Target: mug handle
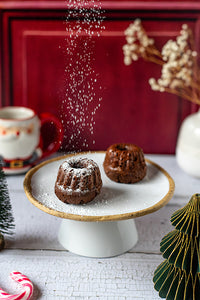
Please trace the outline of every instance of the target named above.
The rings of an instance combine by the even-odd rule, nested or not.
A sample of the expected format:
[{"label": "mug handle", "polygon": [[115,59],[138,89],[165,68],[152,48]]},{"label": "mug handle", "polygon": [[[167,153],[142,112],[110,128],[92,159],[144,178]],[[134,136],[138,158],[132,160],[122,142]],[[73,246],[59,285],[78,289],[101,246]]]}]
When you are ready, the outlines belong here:
[{"label": "mug handle", "polygon": [[42,155],[41,158],[43,158],[52,154],[57,151],[60,147],[63,140],[64,132],[62,124],[60,120],[54,115],[50,113],[46,112],[45,113],[41,113],[39,116],[40,122],[41,120],[40,137],[40,147],[42,151]]}]

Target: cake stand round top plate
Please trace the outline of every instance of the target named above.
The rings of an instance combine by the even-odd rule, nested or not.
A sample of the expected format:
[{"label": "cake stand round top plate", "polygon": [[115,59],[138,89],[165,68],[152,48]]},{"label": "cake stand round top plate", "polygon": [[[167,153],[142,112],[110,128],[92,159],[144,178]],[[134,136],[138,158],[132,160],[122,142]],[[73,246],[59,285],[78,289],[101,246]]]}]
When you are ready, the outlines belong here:
[{"label": "cake stand round top plate", "polygon": [[62,156],[43,162],[29,171],[25,176],[24,185],[25,192],[28,198],[35,206],[44,211],[55,216],[67,219],[82,221],[111,221],[124,220],[137,217],[151,213],[159,209],[168,203],[172,196],[174,191],[174,181],[164,169],[150,160],[146,159],[147,167],[147,174],[143,180],[134,184],[124,184],[111,181],[106,175],[103,168],[103,163],[105,155],[105,152],[87,152],[76,154],[76,156],[86,157],[94,160],[99,166],[101,173],[103,185],[101,192],[93,201],[84,205],[76,205],[66,204],[60,201],[56,196],[54,192],[55,181],[56,181],[58,169],[61,163],[73,155],[68,155]]}]

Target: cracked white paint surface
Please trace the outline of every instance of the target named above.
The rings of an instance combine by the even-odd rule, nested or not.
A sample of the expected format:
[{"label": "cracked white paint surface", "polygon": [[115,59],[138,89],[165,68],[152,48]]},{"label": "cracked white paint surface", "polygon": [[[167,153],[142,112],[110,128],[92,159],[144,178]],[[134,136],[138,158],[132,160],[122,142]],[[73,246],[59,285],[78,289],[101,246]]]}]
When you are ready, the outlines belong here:
[{"label": "cracked white paint surface", "polygon": [[154,290],[151,278],[156,267],[161,261],[161,257],[158,255],[132,254],[127,253],[121,256],[107,259],[94,259],[77,256],[68,252],[28,250],[6,250],[3,254],[0,264],[1,271],[0,280],[1,286],[8,289],[12,286],[11,282],[7,280],[7,276],[10,271],[14,269],[19,270],[28,276],[34,284],[35,290],[33,299],[125,299],[143,299],[147,300],[154,299],[160,299]]}]

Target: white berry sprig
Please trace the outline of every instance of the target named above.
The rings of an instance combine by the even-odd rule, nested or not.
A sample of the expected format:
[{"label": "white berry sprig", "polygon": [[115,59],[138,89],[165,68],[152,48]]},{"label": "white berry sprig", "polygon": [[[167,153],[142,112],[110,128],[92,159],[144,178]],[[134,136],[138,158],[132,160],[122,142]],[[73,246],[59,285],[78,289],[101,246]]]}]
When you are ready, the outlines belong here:
[{"label": "white berry sprig", "polygon": [[139,56],[146,60],[161,64],[163,63],[161,54],[156,48],[154,45],[154,39],[148,37],[147,33],[143,27],[140,19],[136,19],[133,23],[129,25],[129,27],[125,30],[125,34],[127,43],[123,47],[124,57],[124,61],[125,65],[129,65],[134,61],[138,60]]},{"label": "white berry sprig", "polygon": [[141,20],[137,19],[126,29],[125,34],[127,43],[123,47],[125,65],[129,65],[140,57],[148,61],[161,65],[161,76],[159,79],[151,78],[149,80],[152,90],[171,93],[186,99],[192,102],[200,105],[200,83],[198,78],[200,78],[200,73],[197,66],[197,52],[193,50],[194,46],[192,31],[186,24],[183,25],[179,36],[177,36],[176,40],[169,40],[163,47],[161,52],[155,47],[154,40],[148,37],[148,36],[142,25]]}]

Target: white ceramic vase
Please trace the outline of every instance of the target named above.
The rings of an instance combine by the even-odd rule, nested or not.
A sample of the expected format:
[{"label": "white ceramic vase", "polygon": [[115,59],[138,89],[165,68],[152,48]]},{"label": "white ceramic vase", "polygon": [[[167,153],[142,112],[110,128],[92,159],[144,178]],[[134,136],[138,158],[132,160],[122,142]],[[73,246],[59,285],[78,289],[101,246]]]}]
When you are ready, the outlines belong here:
[{"label": "white ceramic vase", "polygon": [[183,170],[190,175],[200,178],[200,108],[199,111],[187,117],[183,122],[180,129],[177,141],[176,150],[176,156],[177,162],[181,169]]}]

